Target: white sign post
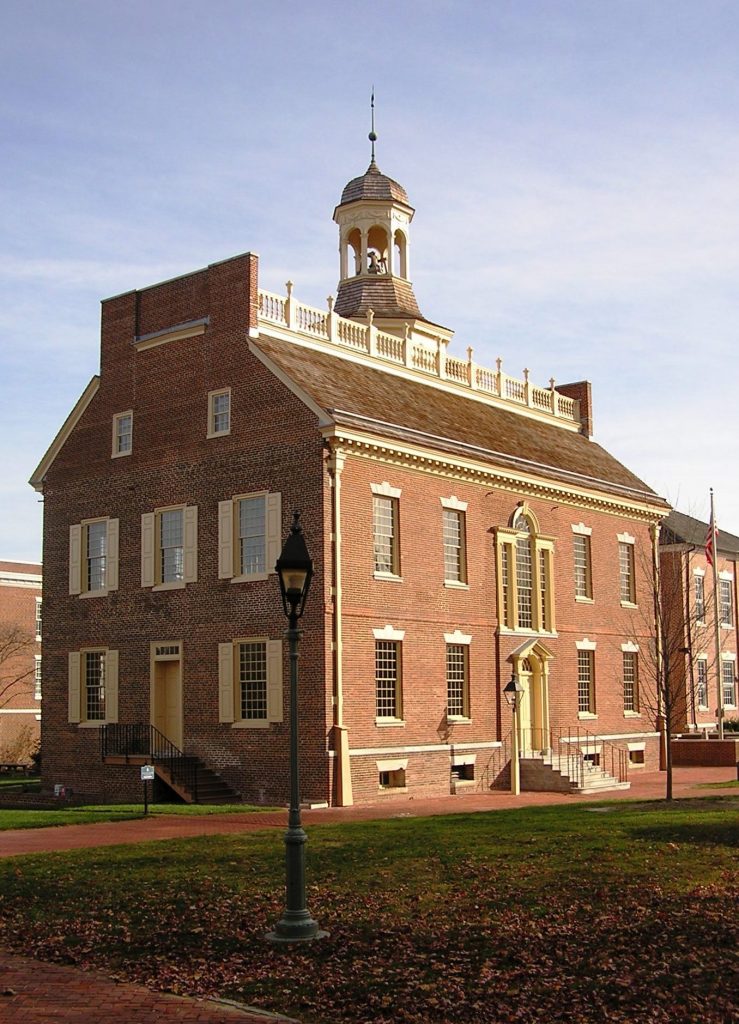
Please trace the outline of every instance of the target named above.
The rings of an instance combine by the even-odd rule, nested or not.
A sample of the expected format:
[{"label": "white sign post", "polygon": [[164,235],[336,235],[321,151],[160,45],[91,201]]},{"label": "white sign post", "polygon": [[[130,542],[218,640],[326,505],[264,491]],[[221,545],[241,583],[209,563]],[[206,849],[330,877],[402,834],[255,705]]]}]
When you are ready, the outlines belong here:
[{"label": "white sign post", "polygon": [[144,814],[148,816],[148,782],[154,780],[155,776],[155,769],[153,765],[142,765],[140,771],[141,780],[143,781],[144,789]]}]

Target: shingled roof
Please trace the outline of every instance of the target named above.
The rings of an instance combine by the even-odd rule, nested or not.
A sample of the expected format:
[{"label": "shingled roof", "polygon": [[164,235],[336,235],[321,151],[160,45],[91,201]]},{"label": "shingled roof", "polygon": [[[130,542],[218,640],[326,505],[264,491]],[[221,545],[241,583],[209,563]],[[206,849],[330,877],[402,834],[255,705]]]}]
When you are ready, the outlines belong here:
[{"label": "shingled roof", "polygon": [[353,179],[347,184],[343,190],[339,205],[344,205],[355,201],[367,199],[392,200],[410,205],[406,191],[398,182],[381,173],[373,158],[367,170],[363,175]]},{"label": "shingled roof", "polygon": [[377,318],[388,317],[406,319],[423,319],[420,311],[411,284],[399,278],[383,276],[382,277],[360,276],[340,283],[334,307],[337,314],[344,317],[365,316],[371,308]]},{"label": "shingled roof", "polygon": [[[704,548],[709,529],[709,524],[680,512],[673,510],[664,521],[660,535],[660,543],[664,545],[683,544],[698,548]],[[717,551],[739,559],[739,537],[719,528],[717,539]]]},{"label": "shingled roof", "polygon": [[258,341],[253,343],[339,425],[352,426],[367,433],[404,440],[533,475],[616,493],[669,508],[663,499],[600,446],[584,436],[518,413],[338,356],[260,334]]}]

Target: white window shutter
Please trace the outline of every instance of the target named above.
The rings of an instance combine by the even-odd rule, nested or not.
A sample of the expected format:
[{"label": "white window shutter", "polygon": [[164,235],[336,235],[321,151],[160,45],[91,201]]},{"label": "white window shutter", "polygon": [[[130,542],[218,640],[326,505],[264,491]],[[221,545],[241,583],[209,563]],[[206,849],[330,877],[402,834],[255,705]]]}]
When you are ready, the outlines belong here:
[{"label": "white window shutter", "polygon": [[80,671],[80,652],[70,652],[68,656],[68,721],[71,723],[79,723],[81,719]]},{"label": "white window shutter", "polygon": [[105,718],[107,722],[116,723],[118,720],[118,678],[119,652],[116,650],[108,650],[106,654],[105,681]]},{"label": "white window shutter", "polygon": [[118,589],[119,543],[119,519],[108,519],[107,528],[106,585],[107,590],[112,591]]},{"label": "white window shutter", "polygon": [[192,583],[197,581],[197,565],[198,543],[197,533],[198,513],[198,506],[187,506],[184,510],[184,579],[186,583]]},{"label": "white window shutter", "polygon": [[234,723],[234,693],[233,670],[233,643],[219,643],[218,648],[219,682],[219,721],[223,723]]},{"label": "white window shutter", "polygon": [[81,593],[81,547],[82,529],[81,525],[71,525],[69,533],[69,595],[77,595]]},{"label": "white window shutter", "polygon": [[155,583],[155,539],[156,517],[155,513],[146,513],[141,516],[141,587],[153,587]]},{"label": "white window shutter", "polygon": [[281,493],[268,493],[267,498],[267,532],[266,569],[269,574],[275,572],[275,565],[281,551],[282,545],[281,530],[282,526],[281,511]]},{"label": "white window shutter", "polygon": [[267,644],[267,712],[268,722],[283,722],[282,670],[283,669],[282,642],[269,640]]},{"label": "white window shutter", "polygon": [[218,502],[218,579],[231,579],[234,575],[234,527],[233,523],[234,513],[234,505],[232,500]]}]

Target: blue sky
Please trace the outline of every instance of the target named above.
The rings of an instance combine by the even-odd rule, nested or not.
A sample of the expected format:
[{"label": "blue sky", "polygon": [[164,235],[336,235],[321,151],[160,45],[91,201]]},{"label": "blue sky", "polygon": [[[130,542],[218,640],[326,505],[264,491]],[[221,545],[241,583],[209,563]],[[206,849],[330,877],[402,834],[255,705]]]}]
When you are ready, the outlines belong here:
[{"label": "blue sky", "polygon": [[41,503],[26,481],[90,378],[99,368],[99,300],[249,250],[260,253],[260,284],[280,293],[289,277],[300,300],[322,307],[338,280],[337,234],[331,216],[344,184],[368,166],[369,92],[375,83],[379,167],[404,185],[417,212],[412,229],[412,278],[423,315],[456,331],[451,351],[461,355],[472,344],[477,361],[491,366],[498,355],[513,376],[528,366],[535,383],[589,379],[593,382],[596,439],[684,512],[707,516],[709,486],[715,487],[719,525],[739,534],[737,339],[739,328],[739,3],[714,0],[490,0],[486,2],[218,0],[5,0],[0,7],[0,410],[0,558],[37,560],[41,553]]}]

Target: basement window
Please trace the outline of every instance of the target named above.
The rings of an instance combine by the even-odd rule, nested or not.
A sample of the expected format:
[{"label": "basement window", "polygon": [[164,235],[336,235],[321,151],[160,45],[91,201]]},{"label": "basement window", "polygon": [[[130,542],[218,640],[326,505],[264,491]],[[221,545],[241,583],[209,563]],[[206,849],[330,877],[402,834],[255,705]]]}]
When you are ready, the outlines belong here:
[{"label": "basement window", "polygon": [[402,789],[406,788],[406,776],[405,769],[397,769],[389,771],[380,771],[378,776],[379,782],[379,789],[384,790],[393,789],[397,788]]},{"label": "basement window", "polygon": [[454,781],[474,781],[475,776],[474,773],[474,763],[467,763],[463,764],[453,764],[451,771],[451,776]]}]

